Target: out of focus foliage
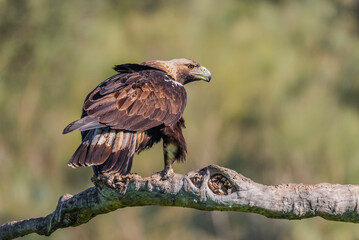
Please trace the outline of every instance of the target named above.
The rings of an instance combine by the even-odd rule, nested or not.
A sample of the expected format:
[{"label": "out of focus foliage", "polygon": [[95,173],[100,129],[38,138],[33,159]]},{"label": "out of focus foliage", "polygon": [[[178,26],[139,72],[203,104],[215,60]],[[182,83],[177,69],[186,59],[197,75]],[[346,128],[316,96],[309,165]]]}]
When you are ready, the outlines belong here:
[{"label": "out of focus foliage", "polygon": [[[60,195],[67,192],[76,193],[92,185],[90,179],[92,172],[90,168],[70,169],[65,165],[80,142],[80,133],[61,135],[62,129],[70,122],[79,118],[83,98],[101,81],[115,73],[110,66],[121,63],[184,57],[196,60],[211,70],[213,78],[210,84],[200,82],[188,85],[188,105],[184,115],[188,125],[185,134],[189,147],[189,155],[187,163],[175,165],[175,171],[184,173],[213,163],[232,168],[257,181],[268,184],[278,184],[284,182],[359,184],[359,14],[359,2],[355,0],[332,1],[316,0],[290,1],[218,1],[214,0],[180,1],[74,1],[38,0],[34,1],[0,0],[0,204],[0,222],[46,215],[53,210]],[[125,209],[97,217],[81,227],[59,230],[52,235],[52,239],[296,239],[359,239],[359,229],[356,225],[330,222],[318,218],[299,221],[273,220],[252,214],[236,213],[204,212],[188,209],[151,207]],[[159,144],[155,149],[136,156],[133,171],[147,176],[162,169],[162,150]],[[39,239],[38,235],[30,235],[22,239]]]}]

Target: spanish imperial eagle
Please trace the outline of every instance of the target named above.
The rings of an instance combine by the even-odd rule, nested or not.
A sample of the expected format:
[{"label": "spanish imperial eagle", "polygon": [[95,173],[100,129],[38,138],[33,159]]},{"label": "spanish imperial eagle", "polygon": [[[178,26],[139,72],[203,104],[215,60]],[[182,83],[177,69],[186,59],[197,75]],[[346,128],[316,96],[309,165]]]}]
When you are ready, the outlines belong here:
[{"label": "spanish imperial eagle", "polygon": [[211,78],[210,72],[198,63],[187,59],[175,59],[168,61],[153,60],[139,64],[129,64],[115,65],[114,70],[119,72],[98,85],[93,91],[89,93],[84,102],[81,119],[72,122],[64,129],[63,134],[79,129],[82,135],[82,142],[67,164],[75,168],[82,166],[93,166],[95,174],[116,173],[124,175],[130,172],[134,154],[149,148],[163,139],[164,163],[163,177],[169,177],[173,172],[172,165],[174,161],[186,161],[187,147],[182,131],[184,124],[183,114],[186,104],[186,92],[184,85],[190,82],[201,80],[209,82]]}]

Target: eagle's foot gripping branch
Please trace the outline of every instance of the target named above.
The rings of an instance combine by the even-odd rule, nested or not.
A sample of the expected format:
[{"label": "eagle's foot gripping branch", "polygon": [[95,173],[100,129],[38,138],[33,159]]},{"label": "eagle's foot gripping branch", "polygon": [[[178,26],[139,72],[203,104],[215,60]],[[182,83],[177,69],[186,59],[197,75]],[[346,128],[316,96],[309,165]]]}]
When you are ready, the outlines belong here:
[{"label": "eagle's foot gripping branch", "polygon": [[170,166],[165,166],[165,168],[160,172],[159,173],[161,177],[161,180],[167,180],[173,176],[174,174],[173,168],[171,164]]}]

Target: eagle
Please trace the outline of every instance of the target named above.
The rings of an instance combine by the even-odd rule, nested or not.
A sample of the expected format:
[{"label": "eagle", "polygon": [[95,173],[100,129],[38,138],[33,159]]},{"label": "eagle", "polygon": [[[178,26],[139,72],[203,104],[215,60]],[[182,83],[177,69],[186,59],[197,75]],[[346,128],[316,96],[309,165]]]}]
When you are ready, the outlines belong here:
[{"label": "eagle", "polygon": [[181,129],[185,127],[182,115],[186,106],[187,96],[184,85],[191,82],[202,80],[209,82],[212,78],[209,70],[192,60],[182,58],[165,61],[155,60],[144,62],[140,64],[129,64],[115,65],[113,69],[118,73],[101,83],[85,98],[81,118],[71,123],[62,131],[64,135],[77,129],[81,131],[82,142],[68,162],[69,166],[75,168],[83,166],[93,166],[95,174],[118,174],[125,175],[130,173],[134,154],[150,148],[155,144],[163,140],[164,168],[161,172],[162,177],[167,178],[173,174],[173,166],[174,161],[185,162],[187,153],[187,146]]}]

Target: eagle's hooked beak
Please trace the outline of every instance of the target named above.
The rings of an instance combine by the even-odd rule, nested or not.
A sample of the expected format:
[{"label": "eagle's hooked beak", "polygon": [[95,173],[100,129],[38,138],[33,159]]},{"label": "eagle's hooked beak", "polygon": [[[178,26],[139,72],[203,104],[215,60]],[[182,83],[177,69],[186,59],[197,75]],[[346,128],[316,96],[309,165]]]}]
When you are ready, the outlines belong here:
[{"label": "eagle's hooked beak", "polygon": [[199,80],[203,80],[207,82],[210,82],[211,78],[211,74],[209,70],[206,68],[202,66],[201,65],[200,72],[194,72],[190,74],[192,75]]},{"label": "eagle's hooked beak", "polygon": [[209,82],[210,82],[211,78],[211,74],[209,70],[207,68],[203,67],[201,67],[202,72],[203,70],[203,75],[205,79],[203,79],[204,81]]}]

